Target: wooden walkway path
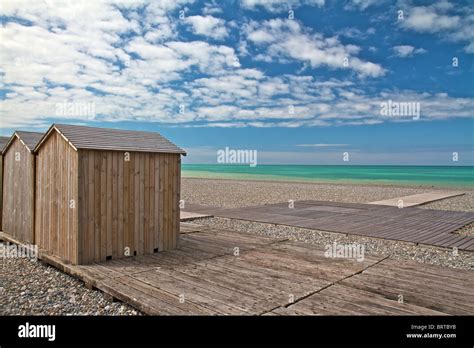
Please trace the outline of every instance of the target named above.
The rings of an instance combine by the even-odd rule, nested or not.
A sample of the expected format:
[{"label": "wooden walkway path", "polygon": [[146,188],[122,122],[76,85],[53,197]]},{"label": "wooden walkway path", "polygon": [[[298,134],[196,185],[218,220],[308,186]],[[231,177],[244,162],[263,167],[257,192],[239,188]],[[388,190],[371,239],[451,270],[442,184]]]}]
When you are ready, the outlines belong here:
[{"label": "wooden walkway path", "polygon": [[357,203],[342,203],[319,201],[298,201],[294,203],[294,208],[289,208],[288,203],[282,203],[251,207],[231,209],[214,208],[190,204],[186,205],[188,210],[222,217],[305,228],[341,233],[388,239],[449,248],[457,247],[459,250],[474,251],[474,237],[461,235],[454,232],[467,225],[474,223],[474,213],[424,209],[412,207],[402,208],[380,205]]},{"label": "wooden walkway path", "polygon": [[465,194],[464,192],[450,191],[437,191],[435,192],[429,192],[416,194],[400,197],[383,200],[368,203],[368,204],[385,205],[391,206],[398,207],[401,201],[404,207],[409,207],[421,205],[431,202],[453,197],[460,196]]},{"label": "wooden walkway path", "polygon": [[325,257],[323,250],[311,245],[296,243],[283,239],[270,239],[265,237],[223,230],[212,229],[184,223],[181,228],[179,247],[175,250],[82,266],[72,266],[40,250],[40,259],[83,280],[88,286],[98,288],[111,298],[117,298],[148,314],[167,315],[350,315],[438,315],[442,314],[461,315],[474,314],[474,272],[444,268],[416,263],[395,261],[386,258],[365,256],[364,260],[360,262],[354,259],[332,258]]}]

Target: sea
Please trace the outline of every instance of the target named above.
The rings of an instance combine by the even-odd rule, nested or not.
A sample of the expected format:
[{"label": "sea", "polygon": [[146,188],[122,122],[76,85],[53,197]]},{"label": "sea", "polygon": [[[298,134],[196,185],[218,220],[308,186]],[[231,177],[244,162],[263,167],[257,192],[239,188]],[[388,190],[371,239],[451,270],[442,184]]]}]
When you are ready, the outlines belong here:
[{"label": "sea", "polygon": [[300,182],[349,183],[380,184],[411,186],[460,187],[474,188],[474,166],[405,166],[383,165],[258,165],[254,167],[247,165],[213,164],[182,164],[182,177],[246,180],[260,180]]}]

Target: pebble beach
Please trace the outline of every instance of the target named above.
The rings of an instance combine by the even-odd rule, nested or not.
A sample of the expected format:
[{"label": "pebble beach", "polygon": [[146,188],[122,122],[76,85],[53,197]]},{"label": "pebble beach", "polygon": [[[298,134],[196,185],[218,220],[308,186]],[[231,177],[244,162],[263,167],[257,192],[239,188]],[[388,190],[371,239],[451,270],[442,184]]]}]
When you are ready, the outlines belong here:
[{"label": "pebble beach", "polygon": [[[111,302],[99,291],[87,289],[82,282],[40,262],[35,262],[25,259],[2,259],[0,269],[0,315],[140,315],[141,313],[128,305],[118,302]],[[438,190],[446,190],[445,188],[405,186],[345,184],[275,182],[265,181],[248,181],[182,178],[182,199],[187,203],[232,208],[297,200],[318,200],[340,202],[367,202]],[[459,251],[455,256],[451,250],[392,241],[275,225],[220,218],[208,218],[194,221],[198,224],[279,238],[284,237],[292,240],[322,246],[333,243],[363,243],[368,254],[389,256],[396,259],[417,261],[451,268],[471,269],[474,258],[472,253]],[[474,190],[461,188],[465,195],[426,204],[420,208],[474,212]],[[461,232],[466,235],[474,234],[471,226]]]},{"label": "pebble beach", "polygon": [[455,197],[423,205],[422,208],[460,211],[474,211],[474,190],[470,188],[451,188],[427,186],[366,185],[362,184],[348,184],[344,183],[338,184],[298,182],[266,181],[248,180],[244,181],[234,180],[182,178],[182,198],[185,202],[227,208],[233,208],[299,200],[316,200],[336,202],[344,202],[363,203],[420,193],[451,190],[466,192],[463,196]]}]

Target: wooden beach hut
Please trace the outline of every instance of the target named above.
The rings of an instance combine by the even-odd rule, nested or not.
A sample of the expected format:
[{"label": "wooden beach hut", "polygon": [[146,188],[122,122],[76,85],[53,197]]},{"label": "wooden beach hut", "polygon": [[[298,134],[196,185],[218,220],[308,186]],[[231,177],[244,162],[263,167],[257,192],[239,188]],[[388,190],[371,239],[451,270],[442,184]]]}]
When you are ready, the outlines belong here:
[{"label": "wooden beach hut", "polygon": [[2,209],[3,203],[2,205],[3,199],[3,149],[7,143],[10,138],[6,137],[0,136],[0,230],[2,230]]},{"label": "wooden beach hut", "polygon": [[34,244],[34,225],[35,182],[35,154],[32,152],[44,133],[21,131],[15,131],[3,149],[3,181],[2,224],[2,231],[22,242]]},{"label": "wooden beach hut", "polygon": [[179,230],[180,171],[181,157],[185,152],[157,133],[54,124],[43,137],[36,147],[37,159],[36,238],[38,246],[73,264],[84,264],[172,249],[176,247]]}]

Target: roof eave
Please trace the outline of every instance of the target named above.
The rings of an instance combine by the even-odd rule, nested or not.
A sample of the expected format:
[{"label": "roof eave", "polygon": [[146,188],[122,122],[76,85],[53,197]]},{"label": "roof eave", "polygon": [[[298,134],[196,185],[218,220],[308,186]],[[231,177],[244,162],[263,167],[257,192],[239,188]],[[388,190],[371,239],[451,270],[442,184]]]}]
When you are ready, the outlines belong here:
[{"label": "roof eave", "polygon": [[5,154],[7,150],[12,144],[16,137],[19,141],[20,141],[22,145],[26,147],[26,148],[30,153],[34,153],[34,151],[28,147],[28,146],[21,138],[17,133],[17,131],[14,131],[8,142],[5,145],[0,151],[1,156],[2,155]]},{"label": "roof eave", "polygon": [[77,150],[81,150],[100,151],[109,151],[130,152],[148,153],[167,154],[173,154],[187,156],[187,152],[181,149],[178,151],[161,151],[163,150],[156,151],[145,149],[135,149],[117,148],[113,149],[109,148],[95,147],[87,147],[79,146],[78,145]]},{"label": "roof eave", "polygon": [[45,133],[37,144],[33,151],[34,153],[38,153],[37,152],[42,145],[47,139],[53,131],[54,131],[58,132],[65,141],[76,151],[78,151],[77,150],[76,146],[72,143],[67,138],[56,126],[56,124],[52,124],[48,130],[46,133],[45,131]]},{"label": "roof eave", "polygon": [[2,155],[4,154],[11,145],[12,144],[15,137],[17,137],[16,132],[16,130],[10,137],[10,138],[3,148],[2,149],[1,151]]}]

